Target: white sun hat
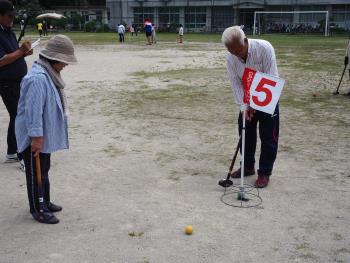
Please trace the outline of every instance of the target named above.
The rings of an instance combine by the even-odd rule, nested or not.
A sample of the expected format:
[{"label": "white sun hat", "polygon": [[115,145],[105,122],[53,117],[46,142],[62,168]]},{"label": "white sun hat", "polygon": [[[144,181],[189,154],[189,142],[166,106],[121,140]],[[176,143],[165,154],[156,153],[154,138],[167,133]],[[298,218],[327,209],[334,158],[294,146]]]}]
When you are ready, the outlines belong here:
[{"label": "white sun hat", "polygon": [[62,62],[68,64],[74,64],[78,62],[74,53],[74,46],[72,40],[68,37],[64,35],[57,35],[53,37],[47,42],[47,43],[44,49],[39,52],[39,54],[48,59],[57,61]]}]

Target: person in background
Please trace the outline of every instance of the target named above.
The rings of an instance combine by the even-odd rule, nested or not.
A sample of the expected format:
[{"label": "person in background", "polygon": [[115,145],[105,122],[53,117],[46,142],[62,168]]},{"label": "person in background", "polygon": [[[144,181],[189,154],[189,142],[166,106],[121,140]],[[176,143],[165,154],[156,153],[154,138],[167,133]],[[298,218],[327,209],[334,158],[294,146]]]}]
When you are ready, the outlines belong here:
[{"label": "person in background", "polygon": [[121,43],[125,41],[125,36],[124,38],[125,34],[125,26],[122,24],[118,24],[117,30],[118,32],[119,38],[119,42]]},{"label": "person in background", "polygon": [[[22,31],[24,29],[25,21],[22,19],[20,22],[20,30]],[[24,36],[24,35],[23,34],[23,36]]]},{"label": "person in background", "polygon": [[178,43],[183,43],[183,39],[184,31],[182,24],[180,24],[179,27],[179,36]]},{"label": "person in background", "polygon": [[18,151],[15,133],[15,120],[17,112],[18,101],[20,97],[20,84],[27,71],[27,65],[24,58],[33,54],[31,47],[31,43],[27,41],[23,42],[19,47],[15,33],[11,30],[15,16],[15,10],[11,2],[5,0],[1,0],[0,3],[0,95],[5,105],[10,117],[7,134],[7,147],[6,162],[14,162],[21,161],[21,167],[24,171],[24,163],[21,156]]},{"label": "person in background", "polygon": [[150,20],[149,19],[145,19],[144,23],[144,27],[147,40],[147,45],[152,45],[152,38],[151,40],[152,34],[152,24]]},{"label": "person in background", "polygon": [[133,29],[134,28],[136,36],[138,36],[138,33],[140,30],[139,26],[135,24],[132,24]]},{"label": "person in background", "polygon": [[41,38],[43,31],[43,23],[39,22],[37,25],[38,33],[39,31],[39,35]]},{"label": "person in background", "polygon": [[43,34],[44,36],[48,36],[48,25],[46,21],[44,19],[43,24]]},{"label": "person in background", "polygon": [[156,44],[157,43],[156,36],[156,28],[154,24],[152,24],[152,37],[151,35],[152,40],[152,44]]},{"label": "person in background", "polygon": [[131,34],[131,36],[133,36],[135,32],[135,29],[132,24],[129,29]]}]

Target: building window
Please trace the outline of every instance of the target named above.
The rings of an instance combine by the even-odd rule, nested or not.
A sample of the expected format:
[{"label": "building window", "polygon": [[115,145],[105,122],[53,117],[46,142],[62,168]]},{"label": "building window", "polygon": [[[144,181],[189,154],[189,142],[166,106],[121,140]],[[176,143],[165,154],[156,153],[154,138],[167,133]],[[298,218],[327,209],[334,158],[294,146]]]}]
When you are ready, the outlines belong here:
[{"label": "building window", "polygon": [[346,22],[350,24],[350,5],[334,5],[332,9],[332,18],[335,23],[342,23]]},{"label": "building window", "polygon": [[[320,21],[325,20],[326,16],[325,14],[319,13],[307,13],[305,14],[300,14],[300,18],[299,22],[301,23],[318,24]],[[326,11],[326,7],[325,5],[321,5],[315,6],[309,5],[311,6],[302,6],[300,9],[300,11]]]},{"label": "building window", "polygon": [[167,28],[172,26],[174,27],[178,27],[179,23],[179,19],[180,15],[179,8],[175,7],[161,7],[158,9],[159,17],[159,25],[157,25],[161,28]]},{"label": "building window", "polygon": [[206,26],[206,7],[186,7],[185,10],[185,28],[190,29],[196,29],[205,28]]},{"label": "building window", "polygon": [[95,11],[96,15],[96,20],[99,22],[103,21],[102,20],[102,11]]},{"label": "building window", "polygon": [[230,26],[234,25],[234,10],[232,7],[226,6],[228,7],[213,7],[212,10],[212,31],[221,31],[221,32],[226,28]]},{"label": "building window", "polygon": [[143,26],[144,20],[148,18],[149,19],[153,22],[154,22],[154,12],[153,8],[149,8],[137,7],[139,8],[134,8],[134,22],[133,20],[134,25],[138,27],[143,28]]},{"label": "building window", "polygon": [[[261,23],[266,22],[266,23],[281,24],[288,24],[293,23],[293,13],[289,14],[290,13],[270,13],[268,14],[260,14],[259,17],[262,17],[261,20],[266,20],[264,21],[260,21]],[[280,12],[293,11],[293,8],[290,6],[270,6],[267,11],[266,9],[265,11]]]},{"label": "building window", "polygon": [[89,16],[88,11],[82,11],[82,16],[85,22],[88,22],[89,20]]}]

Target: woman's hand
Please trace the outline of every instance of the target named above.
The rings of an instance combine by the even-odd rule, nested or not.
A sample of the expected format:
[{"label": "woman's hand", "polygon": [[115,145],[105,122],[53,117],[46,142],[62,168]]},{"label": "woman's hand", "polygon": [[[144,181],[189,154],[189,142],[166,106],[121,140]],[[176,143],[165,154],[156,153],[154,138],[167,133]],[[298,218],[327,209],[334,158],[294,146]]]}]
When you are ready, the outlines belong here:
[{"label": "woman's hand", "polygon": [[33,137],[31,143],[31,149],[33,153],[34,151],[34,157],[38,156],[41,151],[43,144],[43,137]]}]

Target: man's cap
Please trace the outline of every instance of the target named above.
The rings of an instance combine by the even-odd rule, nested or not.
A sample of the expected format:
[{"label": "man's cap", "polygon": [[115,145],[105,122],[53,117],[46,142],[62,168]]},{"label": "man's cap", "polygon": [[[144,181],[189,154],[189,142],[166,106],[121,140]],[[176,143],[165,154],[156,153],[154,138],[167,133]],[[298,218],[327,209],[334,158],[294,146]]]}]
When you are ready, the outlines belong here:
[{"label": "man's cap", "polygon": [[14,15],[15,15],[15,9],[13,5],[10,1],[4,0],[0,0],[0,14],[10,13]]}]

